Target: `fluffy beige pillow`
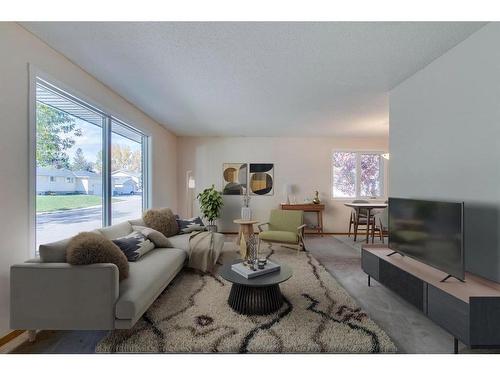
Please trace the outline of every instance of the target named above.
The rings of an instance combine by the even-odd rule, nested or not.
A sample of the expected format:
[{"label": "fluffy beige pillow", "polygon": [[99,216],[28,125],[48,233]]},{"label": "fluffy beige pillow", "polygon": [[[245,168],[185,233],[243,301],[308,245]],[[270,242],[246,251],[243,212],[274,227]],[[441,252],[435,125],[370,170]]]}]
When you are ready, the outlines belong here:
[{"label": "fluffy beige pillow", "polygon": [[118,268],[120,281],[127,278],[129,273],[129,265],[126,257],[117,245],[103,236],[103,235],[91,232],[82,232],[75,236],[70,240],[66,250],[66,259],[69,264],[76,265],[83,265],[99,263],[114,263]]},{"label": "fluffy beige pillow", "polygon": [[146,211],[143,215],[143,219],[146,225],[151,228],[160,232],[167,237],[169,237],[177,234],[179,230],[176,219],[174,215],[171,210],[167,208],[161,209],[150,209]]},{"label": "fluffy beige pillow", "polygon": [[173,247],[169,239],[164,235],[160,232],[151,228],[143,226],[133,225],[132,227],[134,231],[138,231],[140,232],[153,242],[156,248],[169,248]]}]

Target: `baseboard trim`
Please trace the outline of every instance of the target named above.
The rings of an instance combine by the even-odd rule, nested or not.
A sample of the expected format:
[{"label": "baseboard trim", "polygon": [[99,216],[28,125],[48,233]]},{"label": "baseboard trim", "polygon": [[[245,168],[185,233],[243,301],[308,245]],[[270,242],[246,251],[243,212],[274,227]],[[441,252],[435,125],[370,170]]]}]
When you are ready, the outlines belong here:
[{"label": "baseboard trim", "polygon": [[0,337],[0,348],[7,344],[25,332],[27,332],[24,330],[15,330],[2,337]]}]

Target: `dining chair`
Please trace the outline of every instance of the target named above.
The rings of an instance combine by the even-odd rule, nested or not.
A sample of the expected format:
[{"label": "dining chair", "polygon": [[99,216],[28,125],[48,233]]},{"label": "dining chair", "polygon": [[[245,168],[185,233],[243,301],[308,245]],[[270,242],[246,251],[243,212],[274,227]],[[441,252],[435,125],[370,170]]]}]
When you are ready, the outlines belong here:
[{"label": "dining chair", "polygon": [[[349,228],[348,237],[350,237],[353,225],[354,227],[354,241],[358,240],[357,239],[357,233],[360,225],[365,227],[368,231],[368,226],[369,220],[373,220],[373,215],[370,215],[370,218],[368,218],[368,210],[363,208],[352,208],[349,223]],[[354,203],[369,203],[369,201],[365,200],[358,199],[351,202]],[[370,224],[374,223],[372,221]]]},{"label": "dining chair", "polygon": [[386,207],[381,211],[375,214],[374,217],[374,224],[372,227],[372,231],[371,235],[372,239],[372,243],[374,243],[375,232],[378,232],[378,235],[382,243],[386,243],[384,241],[384,237],[389,235],[388,234],[388,208]]}]

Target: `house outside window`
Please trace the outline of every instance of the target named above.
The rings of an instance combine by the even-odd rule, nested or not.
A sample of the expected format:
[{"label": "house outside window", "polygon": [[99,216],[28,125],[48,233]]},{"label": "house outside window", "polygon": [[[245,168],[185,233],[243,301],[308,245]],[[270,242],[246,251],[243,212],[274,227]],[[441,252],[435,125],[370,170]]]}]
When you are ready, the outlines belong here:
[{"label": "house outside window", "polygon": [[33,230],[30,236],[35,250],[39,244],[57,241],[82,231],[87,231],[128,220],[140,218],[148,202],[147,192],[148,150],[149,137],[137,129],[129,125],[105,111],[59,88],[41,77],[34,77],[34,120],[32,128],[35,141],[32,145],[33,164],[32,207]]},{"label": "house outside window", "polygon": [[386,195],[384,183],[386,160],[382,155],[385,152],[359,151],[334,151],[332,158],[332,171],[333,175],[332,182],[332,197],[335,199],[353,199],[382,198]]}]

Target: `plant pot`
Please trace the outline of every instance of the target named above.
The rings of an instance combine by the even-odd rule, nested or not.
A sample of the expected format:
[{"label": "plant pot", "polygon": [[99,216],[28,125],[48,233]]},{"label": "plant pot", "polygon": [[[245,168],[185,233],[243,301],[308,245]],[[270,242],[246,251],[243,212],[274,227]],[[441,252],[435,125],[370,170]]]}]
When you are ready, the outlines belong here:
[{"label": "plant pot", "polygon": [[207,230],[210,232],[217,232],[217,225],[213,224],[210,224],[206,226]]}]

